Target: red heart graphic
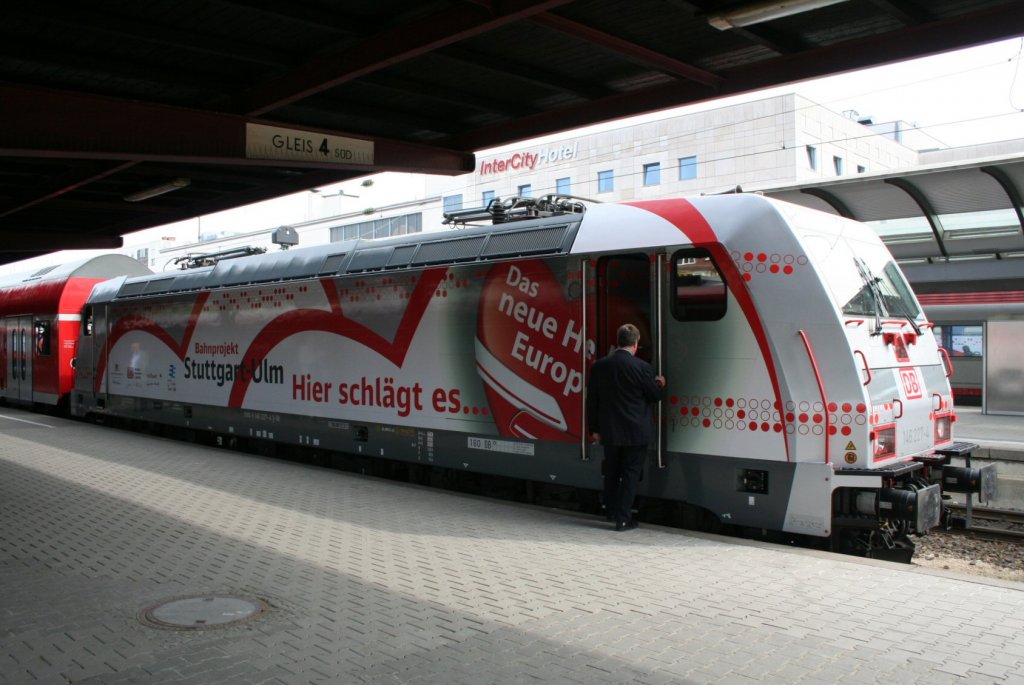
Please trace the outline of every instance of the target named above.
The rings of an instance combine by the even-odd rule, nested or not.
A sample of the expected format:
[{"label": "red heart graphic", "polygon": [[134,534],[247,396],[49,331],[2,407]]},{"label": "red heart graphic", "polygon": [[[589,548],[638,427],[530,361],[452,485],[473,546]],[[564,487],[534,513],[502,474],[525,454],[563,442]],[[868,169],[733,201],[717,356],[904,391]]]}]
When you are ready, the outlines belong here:
[{"label": "red heart graphic", "polygon": [[562,287],[546,263],[538,260],[495,265],[487,274],[479,302],[476,353],[477,370],[485,384],[491,410],[500,434],[518,437],[568,441],[579,441],[581,433],[583,375],[580,369],[582,339],[581,318],[565,297]]},{"label": "red heart graphic", "polygon": [[[446,277],[447,268],[428,269],[421,274],[411,294],[394,340],[388,341],[362,324],[345,316],[338,295],[337,287],[331,278],[320,281],[330,306],[330,310],[316,309],[299,309],[287,312],[273,319],[256,336],[244,354],[241,363],[250,367],[262,359],[278,344],[295,333],[313,331],[330,332],[356,341],[377,352],[397,366],[402,366],[417,328],[438,284]],[[163,327],[145,316],[131,315],[123,317],[113,326],[100,362],[96,379],[96,390],[99,391],[107,357],[118,340],[131,331],[146,332],[160,340],[182,360],[186,356],[201,313],[210,293],[204,292],[197,296],[181,341],[174,340]],[[252,378],[244,374],[233,383],[228,407],[241,407]]]}]

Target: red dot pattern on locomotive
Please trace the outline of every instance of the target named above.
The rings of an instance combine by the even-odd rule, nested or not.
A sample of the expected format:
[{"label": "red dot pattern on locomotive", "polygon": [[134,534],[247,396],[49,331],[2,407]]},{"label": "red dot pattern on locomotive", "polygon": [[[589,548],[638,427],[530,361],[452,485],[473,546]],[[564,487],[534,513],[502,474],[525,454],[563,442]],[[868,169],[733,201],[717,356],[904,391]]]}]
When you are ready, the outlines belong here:
[{"label": "red dot pattern on locomotive", "polygon": [[789,276],[795,273],[798,268],[807,266],[808,262],[806,255],[797,255],[776,253],[732,251],[731,256],[745,281],[750,281],[756,276]]},{"label": "red dot pattern on locomotive", "polygon": [[[666,415],[666,422],[677,428],[705,429],[770,433],[781,433],[784,429],[789,434],[810,435],[823,435],[825,430],[825,411],[821,402],[786,402],[784,408],[779,402],[763,398],[695,396],[689,397],[672,396],[669,401],[673,409]],[[863,403],[842,403],[830,402],[828,406],[828,430],[830,435],[851,436],[855,426],[865,426],[868,422],[868,407]]]},{"label": "red dot pattern on locomotive", "polygon": [[369,279],[357,279],[351,286],[339,288],[339,295],[342,305],[359,303],[370,304],[381,302],[400,301],[410,299],[416,285],[417,276],[413,275],[408,276],[386,277],[381,277]]},{"label": "red dot pattern on locomotive", "polygon": [[227,290],[213,294],[205,304],[203,308],[203,313],[243,310],[274,309],[289,308],[296,297],[305,294],[309,289],[308,285],[294,286],[284,286]]}]

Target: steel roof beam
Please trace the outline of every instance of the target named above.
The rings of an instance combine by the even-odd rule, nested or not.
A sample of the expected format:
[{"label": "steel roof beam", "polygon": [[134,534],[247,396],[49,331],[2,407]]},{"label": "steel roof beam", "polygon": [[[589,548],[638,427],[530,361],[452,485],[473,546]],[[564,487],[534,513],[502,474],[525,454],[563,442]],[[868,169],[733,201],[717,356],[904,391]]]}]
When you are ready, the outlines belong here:
[{"label": "steel roof beam", "polygon": [[834,194],[821,188],[803,188],[800,192],[820,199],[834,209],[840,216],[850,219],[857,220],[853,213],[843,201]]},{"label": "steel roof beam", "polygon": [[[0,116],[6,124],[0,128],[0,157],[101,159],[190,163],[358,171],[365,173],[385,170],[447,174],[454,175],[472,171],[476,162],[472,154],[393,140],[373,139],[375,150],[373,164],[343,166],[326,162],[309,162],[247,159],[245,142],[247,123],[264,123],[281,126],[278,122],[266,122],[233,115],[157,105],[100,96],[0,84]],[[349,136],[344,132],[319,129],[311,132],[327,135]]]},{"label": "steel roof beam", "polygon": [[555,14],[545,13],[530,17],[531,22],[580,38],[595,45],[610,50],[674,76],[695,82],[711,88],[717,88],[723,81],[721,76],[686,63],[661,53]]},{"label": "steel roof beam", "polygon": [[744,27],[738,27],[731,30],[732,35],[741,36],[774,52],[783,55],[801,52],[812,49],[811,45],[805,41],[786,32],[764,25]]},{"label": "steel roof beam", "polygon": [[470,5],[451,7],[412,23],[391,28],[358,44],[339,51],[328,52],[297,68],[288,71],[233,98],[230,110],[252,116],[261,115],[317,93],[480,34],[488,32],[572,1],[568,0],[508,0],[500,4],[500,10]]},{"label": "steel roof beam", "polygon": [[39,7],[45,11],[45,21],[50,24],[67,26],[70,31],[86,31],[98,36],[107,36],[111,39],[130,39],[177,50],[276,68],[285,66],[281,58],[281,51],[241,42],[226,40],[221,36],[205,35],[199,31],[176,29],[163,24],[158,31],[153,29],[155,25],[126,18],[122,15],[102,14],[97,6],[72,3],[61,6],[60,11],[53,11],[44,3],[20,3],[4,11],[30,16],[39,14],[24,8]]},{"label": "steel roof beam", "polygon": [[79,232],[58,232],[50,230],[41,231],[28,228],[18,231],[5,227],[2,251],[6,253],[19,253],[18,259],[25,258],[22,253],[45,253],[50,251],[68,249],[115,249],[123,247],[123,238],[119,235],[92,235]]},{"label": "steel roof beam", "polygon": [[949,51],[1024,34],[1024,12],[1007,13],[1004,6],[994,9],[897,31],[884,36],[852,40],[747,66],[724,70],[718,74],[725,79],[713,95],[704,87],[691,82],[674,82],[614,95],[594,102],[583,103],[493,126],[481,128],[445,141],[449,146],[458,149],[477,149],[570,129],[600,121],[706,101],[715,98],[888,63]]},{"label": "steel roof beam", "polygon": [[[731,29],[730,33],[737,36],[741,36],[752,42],[763,46],[781,55],[806,50],[810,47],[806,42],[788,33],[761,24],[756,26],[738,27]],[[705,16],[716,12],[719,8],[707,2],[688,2],[684,0],[664,0],[669,4],[691,14]]]},{"label": "steel roof beam", "polygon": [[931,15],[919,7],[904,0],[870,0],[874,5],[887,14],[895,18],[906,25],[914,25],[923,23],[931,19]]},{"label": "steel roof beam", "polygon": [[944,230],[940,219],[929,200],[917,186],[904,178],[884,178],[884,183],[892,185],[902,190],[913,199],[920,209],[928,222],[940,252],[943,258],[948,258],[949,255],[944,243]]},{"label": "steel roof beam", "polygon": [[0,43],[0,53],[3,59],[16,59],[27,62],[44,69],[60,69],[72,64],[76,71],[91,72],[91,77],[104,80],[115,74],[121,79],[149,83],[156,82],[175,89],[194,91],[223,92],[229,85],[228,77],[215,77],[204,71],[183,68],[180,64],[173,67],[155,63],[140,56],[134,57],[130,62],[91,53],[82,53],[29,40],[5,40]]},{"label": "steel roof beam", "polygon": [[465,108],[469,112],[488,112],[510,117],[524,116],[537,113],[538,109],[518,102],[498,100],[492,97],[484,97],[468,91],[422,83],[404,78],[381,73],[360,80],[360,85],[394,92],[409,93]]},{"label": "steel roof beam", "polygon": [[330,11],[305,6],[301,4],[282,2],[278,0],[248,0],[241,2],[230,0],[211,0],[217,4],[234,8],[317,29],[321,31],[326,30],[342,35],[353,35],[369,33],[376,29],[381,27],[350,13],[343,13],[332,7]]},{"label": "steel roof beam", "polygon": [[1021,230],[1021,237],[1024,238],[1024,197],[1011,178],[1002,168],[995,166],[983,166],[978,170],[992,177],[1001,187],[1009,199],[1018,221],[1018,225]]},{"label": "steel roof beam", "polygon": [[588,100],[595,100],[612,95],[617,92],[600,84],[582,83],[577,79],[569,79],[562,75],[521,62],[498,58],[459,46],[449,46],[437,52],[436,55],[446,58],[481,67],[502,75],[502,77],[539,86],[553,91],[569,93]]},{"label": "steel roof beam", "polygon": [[110,176],[134,166],[133,162],[125,163],[89,163],[63,175],[49,180],[44,186],[28,189],[24,192],[16,194],[10,202],[0,203],[0,218],[10,215],[64,195],[81,187]]}]

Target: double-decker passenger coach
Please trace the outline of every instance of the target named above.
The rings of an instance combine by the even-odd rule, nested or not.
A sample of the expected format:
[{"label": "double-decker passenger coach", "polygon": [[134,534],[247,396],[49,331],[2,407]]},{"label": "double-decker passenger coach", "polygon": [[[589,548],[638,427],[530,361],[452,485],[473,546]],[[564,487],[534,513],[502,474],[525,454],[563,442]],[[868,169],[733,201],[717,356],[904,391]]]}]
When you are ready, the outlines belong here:
[{"label": "double-decker passenger coach", "polygon": [[14,275],[0,279],[0,399],[16,404],[54,406],[65,404],[74,382],[73,367],[83,305],[95,284],[117,276],[149,274],[150,270],[135,260],[122,255],[105,255],[62,265],[46,267],[30,273]]}]

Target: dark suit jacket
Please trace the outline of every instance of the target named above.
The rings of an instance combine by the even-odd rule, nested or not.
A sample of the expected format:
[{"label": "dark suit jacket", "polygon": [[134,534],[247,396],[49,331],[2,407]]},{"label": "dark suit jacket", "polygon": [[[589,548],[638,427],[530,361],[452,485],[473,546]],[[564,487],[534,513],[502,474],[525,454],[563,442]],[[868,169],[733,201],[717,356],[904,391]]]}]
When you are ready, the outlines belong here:
[{"label": "dark suit jacket", "polygon": [[655,374],[652,366],[621,348],[605,357],[597,360],[592,365],[588,384],[587,405],[588,426],[591,433],[599,433],[602,445],[610,446],[648,445],[654,440],[654,431],[651,404],[662,399],[662,391],[655,381]]}]

